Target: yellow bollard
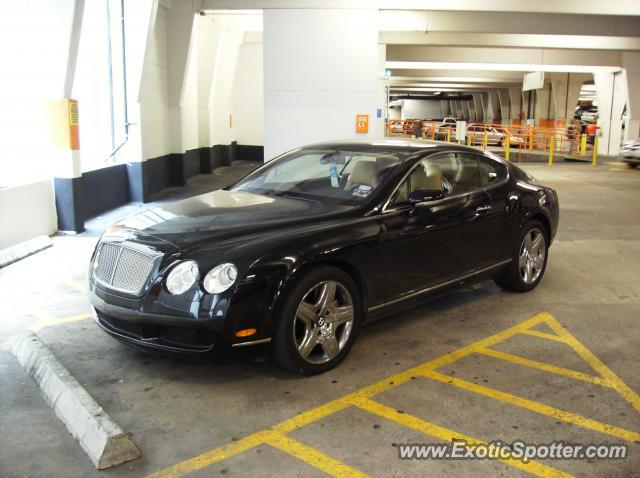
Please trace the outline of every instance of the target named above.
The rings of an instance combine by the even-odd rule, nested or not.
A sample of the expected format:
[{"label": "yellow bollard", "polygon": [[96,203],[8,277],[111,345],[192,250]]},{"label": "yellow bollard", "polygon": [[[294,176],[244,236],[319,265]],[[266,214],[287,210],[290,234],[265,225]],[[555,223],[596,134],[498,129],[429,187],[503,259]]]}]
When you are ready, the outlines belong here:
[{"label": "yellow bollard", "polygon": [[553,160],[555,147],[555,135],[552,135],[550,140],[549,157],[548,165],[550,166],[553,164]]},{"label": "yellow bollard", "polygon": [[597,165],[597,160],[598,142],[598,138],[597,134],[594,138],[593,151],[592,161],[592,165],[595,166]]},{"label": "yellow bollard", "polygon": [[466,141],[467,146],[471,146],[471,135],[467,134]]},{"label": "yellow bollard", "polygon": [[410,138],[412,139],[416,139],[415,133],[414,135],[411,135]]},{"label": "yellow bollard", "polygon": [[586,134],[582,134],[580,140],[580,155],[582,156],[586,155],[587,143],[587,136]]},{"label": "yellow bollard", "polygon": [[511,137],[507,136],[505,138],[505,159],[506,161],[510,161],[510,138]]},{"label": "yellow bollard", "polygon": [[488,132],[485,128],[483,142],[483,150],[486,150],[488,145]]},{"label": "yellow bollard", "polygon": [[451,134],[450,130],[447,130],[446,137],[446,141],[449,142],[450,142],[450,134]]}]

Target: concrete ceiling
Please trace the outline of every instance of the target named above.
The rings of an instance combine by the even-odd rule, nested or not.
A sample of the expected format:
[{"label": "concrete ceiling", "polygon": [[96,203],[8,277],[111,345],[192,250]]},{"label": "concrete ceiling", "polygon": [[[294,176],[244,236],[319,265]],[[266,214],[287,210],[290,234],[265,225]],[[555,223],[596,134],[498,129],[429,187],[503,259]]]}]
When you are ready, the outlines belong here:
[{"label": "concrete ceiling", "polygon": [[399,93],[445,91],[457,92],[484,91],[521,85],[524,73],[531,71],[570,72],[619,71],[624,52],[640,50],[640,3],[636,0],[612,0],[605,2],[586,2],[582,0],[539,0],[535,2],[528,0],[499,0],[443,2],[428,0],[210,0],[193,0],[195,9],[199,5],[202,10],[225,10],[225,14],[251,9],[251,14],[261,16],[261,10],[283,8],[297,9],[356,8],[378,8],[379,42],[386,45],[386,68],[391,90]]}]

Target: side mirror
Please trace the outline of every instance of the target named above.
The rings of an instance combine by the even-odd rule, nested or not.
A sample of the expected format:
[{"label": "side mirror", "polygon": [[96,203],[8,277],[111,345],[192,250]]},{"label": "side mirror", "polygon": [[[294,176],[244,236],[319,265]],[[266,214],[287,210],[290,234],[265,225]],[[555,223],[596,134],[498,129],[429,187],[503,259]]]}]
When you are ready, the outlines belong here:
[{"label": "side mirror", "polygon": [[423,203],[427,203],[440,200],[444,198],[444,193],[442,190],[430,189],[419,188],[411,192],[409,199],[409,203],[413,206],[418,206]]}]

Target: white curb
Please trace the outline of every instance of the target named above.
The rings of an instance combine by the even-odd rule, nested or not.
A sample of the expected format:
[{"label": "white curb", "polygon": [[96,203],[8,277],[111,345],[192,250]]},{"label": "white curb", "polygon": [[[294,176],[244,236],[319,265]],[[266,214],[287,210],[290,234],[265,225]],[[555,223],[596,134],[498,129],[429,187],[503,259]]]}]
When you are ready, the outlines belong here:
[{"label": "white curb", "polygon": [[46,401],[71,434],[79,443],[97,469],[108,468],[141,457],[140,451],[128,433],[124,432],[59,361],[40,339],[33,332],[27,332],[16,340],[12,349],[13,353],[29,375],[36,381]]}]

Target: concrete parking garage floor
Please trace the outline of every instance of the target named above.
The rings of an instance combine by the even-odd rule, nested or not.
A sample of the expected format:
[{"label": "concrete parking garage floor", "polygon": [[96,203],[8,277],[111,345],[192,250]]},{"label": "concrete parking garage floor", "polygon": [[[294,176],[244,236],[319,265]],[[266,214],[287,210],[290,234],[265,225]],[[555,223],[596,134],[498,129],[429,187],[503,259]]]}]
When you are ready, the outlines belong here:
[{"label": "concrete parking garage floor", "polygon": [[[523,167],[558,191],[561,204],[560,230],[551,251],[546,275],[536,291],[522,295],[503,292],[490,281],[465,289],[429,304],[363,328],[354,348],[341,366],[321,376],[302,378],[284,373],[263,360],[260,354],[208,361],[170,358],[137,352],[104,335],[90,319],[84,292],[85,271],[96,237],[85,235],[55,239],[55,247],[0,270],[1,358],[0,413],[0,475],[7,476],[158,476],[317,476],[357,472],[375,476],[521,476],[529,472],[548,477],[561,472],[577,476],[632,476],[640,467],[640,376],[637,372],[640,361],[640,205],[637,196],[640,185],[640,170],[628,170],[617,164],[558,164],[551,166],[524,163]],[[42,400],[35,385],[8,351],[12,336],[27,328],[34,330],[102,406],[141,446],[143,458],[107,471],[96,472],[83,452]],[[540,461],[531,467],[493,461],[400,460],[394,444],[438,442],[456,436],[485,441],[522,439],[532,444],[560,440],[576,443],[621,443],[629,446],[629,457],[618,461]]]}]

